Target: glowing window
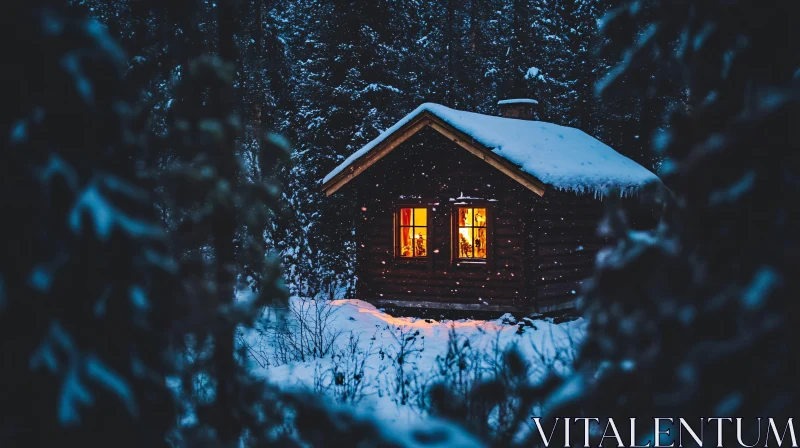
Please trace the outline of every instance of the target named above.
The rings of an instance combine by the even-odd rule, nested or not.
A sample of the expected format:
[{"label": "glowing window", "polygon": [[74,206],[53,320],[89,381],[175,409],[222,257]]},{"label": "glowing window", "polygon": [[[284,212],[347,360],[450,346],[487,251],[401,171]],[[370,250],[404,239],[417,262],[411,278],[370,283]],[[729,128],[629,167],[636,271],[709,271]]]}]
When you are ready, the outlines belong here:
[{"label": "glowing window", "polygon": [[485,208],[459,208],[457,216],[457,233],[456,250],[458,258],[469,259],[486,259],[487,255],[487,212]]},{"label": "glowing window", "polygon": [[427,256],[427,208],[399,208],[399,243],[398,248],[399,256],[407,258],[423,257]]}]

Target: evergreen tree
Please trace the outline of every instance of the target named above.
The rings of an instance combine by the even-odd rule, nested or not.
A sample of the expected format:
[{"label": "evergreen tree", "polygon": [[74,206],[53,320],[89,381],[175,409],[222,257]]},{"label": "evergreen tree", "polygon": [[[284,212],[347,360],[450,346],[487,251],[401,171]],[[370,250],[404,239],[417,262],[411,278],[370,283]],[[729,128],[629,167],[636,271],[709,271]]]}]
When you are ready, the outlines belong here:
[{"label": "evergreen tree", "polygon": [[[796,267],[798,236],[792,217],[799,215],[800,139],[788,124],[800,115],[800,48],[796,30],[785,25],[790,15],[788,2],[774,1],[766,5],[742,1],[711,3],[652,1],[643,9],[641,2],[633,1],[614,11],[603,21],[609,52],[619,54],[622,61],[599,87],[604,95],[636,94],[670,116],[668,132],[655,121],[645,121],[643,135],[666,159],[666,181],[672,188],[658,188],[651,193],[664,204],[664,218],[656,231],[644,233],[629,229],[624,210],[608,195],[609,211],[602,227],[619,241],[599,257],[596,271],[582,298],[589,328],[573,374],[550,378],[542,384],[489,382],[474,392],[486,406],[497,406],[497,396],[512,395],[515,404],[514,423],[494,440],[496,446],[528,446],[540,440],[536,430],[524,441],[517,438],[533,409],[543,410],[549,417],[594,416],[624,421],[637,416],[636,445],[655,440],[653,417],[679,416],[691,423],[714,416],[739,416],[753,423],[744,424],[741,441],[764,443],[763,420],[757,428],[756,418],[772,417],[781,429],[797,409],[800,393],[794,375],[798,363],[798,316]],[[675,74],[681,72],[693,98],[701,99],[690,108],[669,105]],[[736,438],[735,425],[724,421],[723,438]],[[705,444],[717,440],[713,424],[705,429]],[[506,361],[518,371],[524,361],[511,353]],[[559,446],[564,442],[560,429],[548,443]],[[672,439],[661,437],[661,444],[673,443],[677,427],[673,423]]]},{"label": "evergreen tree", "polygon": [[[326,294],[333,294],[332,288],[343,285],[353,288],[353,242],[355,198],[346,192],[325,199],[319,189],[321,179],[347,156],[376,136],[402,112],[412,108],[412,101],[400,102],[401,95],[410,88],[407,75],[398,70],[407,48],[403,44],[408,42],[398,25],[409,22],[402,12],[405,6],[398,2],[336,1],[332,2],[310,2],[301,10],[310,15],[318,26],[309,31],[313,45],[301,56],[306,62],[296,77],[302,97],[298,103],[301,121],[298,127],[306,130],[298,139],[298,149],[294,156],[297,166],[290,181],[292,195],[288,201],[307,219],[306,224],[294,230],[296,248],[288,256],[306,272],[311,267],[326,272]],[[312,293],[320,293],[322,288],[317,285]]]},{"label": "evergreen tree", "polygon": [[463,81],[464,87],[460,95],[464,107],[470,110],[483,113],[496,114],[496,101],[503,99],[499,97],[499,82],[501,78],[500,61],[493,56],[501,51],[499,47],[499,21],[494,18],[497,13],[498,7],[495,0],[471,0],[469,4],[466,33],[464,41]]},{"label": "evergreen tree", "polygon": [[[177,444],[236,445],[245,434],[257,444],[280,436],[272,426],[283,418],[273,391],[249,376],[234,343],[236,328],[252,320],[266,302],[283,295],[276,264],[266,264],[258,299],[246,303],[234,302],[236,219],[242,209],[247,223],[264,216],[266,208],[253,201],[269,202],[277,194],[274,185],[238,185],[233,143],[238,127],[232,104],[233,70],[215,58],[203,58],[191,63],[181,86],[173,127],[180,156],[190,160],[175,173],[183,202],[187,191],[205,200],[182,226],[177,238],[195,238],[205,229],[211,229],[213,260],[208,269],[175,261],[147,191],[139,186],[135,158],[146,139],[133,112],[133,93],[125,87],[125,55],[95,22],[72,16],[70,11],[46,2],[16,6],[9,11],[17,26],[3,30],[5,44],[22,37],[42,50],[34,54],[16,46],[6,45],[7,67],[17,83],[2,83],[4,97],[15,99],[3,105],[0,126],[5,131],[2,197],[4,210],[16,209],[3,245],[7,250],[0,266],[0,331],[2,335],[2,376],[9,386],[0,403],[3,445],[165,446],[168,439]],[[166,377],[180,373],[188,380],[182,385],[196,423],[176,429],[180,416]],[[220,45],[223,56],[233,58],[231,9],[220,17]],[[259,160],[264,173],[285,150],[273,138]],[[181,346],[188,342],[201,356],[193,365],[180,368]],[[209,381],[212,400],[204,402],[195,392],[198,377]]]},{"label": "evergreen tree", "polygon": [[530,28],[530,8],[527,0],[511,0],[507,6],[507,13],[510,17],[509,36],[505,67],[506,71],[502,93],[504,98],[524,98],[528,96],[524,81],[527,71],[532,59],[532,46]]},{"label": "evergreen tree", "polygon": [[[0,178],[5,227],[0,262],[0,371],[4,384],[0,402],[0,444],[4,446],[165,446],[165,436],[176,420],[176,411],[164,378],[176,371],[172,326],[184,316],[175,285],[176,266],[146,190],[137,183],[132,155],[141,154],[143,131],[135,126],[132,91],[124,87],[125,56],[98,24],[73,14],[57,2],[34,1],[9,3],[4,10],[9,25],[0,30],[5,80],[0,86],[5,101],[0,109],[0,132],[4,138]],[[38,50],[19,45],[22,40]]]},{"label": "evergreen tree", "polygon": [[525,79],[535,92],[533,96],[539,103],[538,109],[543,120],[564,125],[577,127],[591,132],[589,126],[589,115],[594,104],[593,85],[598,75],[598,60],[593,57],[592,51],[596,38],[597,1],[591,0],[560,0],[546,1],[537,1],[533,9],[537,13],[532,26],[537,43],[535,63],[530,66],[525,73]]},{"label": "evergreen tree", "polygon": [[[623,63],[600,88],[608,95],[629,88],[671,114],[669,132],[660,131],[651,121],[643,134],[668,160],[669,214],[654,239],[642,239],[625,227],[623,216],[615,211],[608,219],[621,243],[599,266],[585,299],[591,326],[574,381],[587,385],[580,395],[552,411],[562,416],[579,407],[592,414],[618,416],[623,402],[626,415],[704,417],[709,415],[770,416],[784,422],[796,409],[800,395],[792,374],[798,362],[796,318],[800,310],[795,299],[797,252],[785,248],[798,246],[796,227],[788,217],[798,215],[799,140],[787,124],[800,114],[800,87],[797,82],[800,55],[797,31],[787,25],[790,3],[776,0],[765,4],[737,1],[724,4],[652,2],[644,9],[635,1],[615,11],[604,24],[611,51],[625,54]],[[670,93],[673,77],[681,75],[694,98],[703,99],[690,109],[672,107],[662,98]],[[622,76],[652,65],[658,69],[631,81]],[[754,427],[745,428],[747,440],[755,440]],[[596,375],[592,366],[607,366]]]},{"label": "evergreen tree", "polygon": [[[313,445],[352,446],[401,446],[422,441],[448,442],[457,432],[440,427],[399,438],[368,421],[335,411],[305,395],[280,392],[253,377],[235,340],[237,329],[248,326],[267,304],[286,299],[276,261],[264,260],[257,295],[238,301],[235,290],[240,259],[265,259],[261,245],[245,242],[241,228],[262,228],[279,201],[280,189],[271,179],[277,162],[289,153],[282,139],[259,132],[258,170],[261,180],[247,182],[237,143],[242,130],[235,59],[238,52],[236,6],[232,0],[216,2],[214,36],[208,34],[201,42],[218,53],[183,60],[161,142],[170,150],[170,160],[156,177],[140,172],[148,131],[133,111],[137,88],[128,88],[125,55],[97,23],[47,0],[37,0],[5,9],[15,26],[3,28],[4,71],[13,81],[0,84],[5,102],[0,110],[6,164],[0,166],[3,210],[13,210],[2,242],[8,253],[0,259],[0,371],[9,388],[1,397],[0,410],[6,418],[0,424],[2,446],[167,446]],[[142,186],[144,180],[157,181],[160,195],[167,203],[169,239],[153,210],[152,195]],[[171,377],[180,374],[180,409],[175,407]],[[40,51],[34,53],[14,44],[18,38],[35,44]],[[206,21],[207,11],[186,13]],[[186,255],[199,247],[200,256]]]}]

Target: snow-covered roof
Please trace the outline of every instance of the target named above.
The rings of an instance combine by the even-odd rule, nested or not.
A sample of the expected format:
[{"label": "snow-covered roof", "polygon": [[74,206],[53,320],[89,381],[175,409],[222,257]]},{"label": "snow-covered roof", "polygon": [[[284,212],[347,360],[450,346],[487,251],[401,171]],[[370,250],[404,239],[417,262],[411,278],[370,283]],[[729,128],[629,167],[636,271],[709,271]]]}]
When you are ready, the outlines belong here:
[{"label": "snow-covered roof", "polygon": [[507,99],[498,101],[497,105],[516,104],[521,103],[534,104],[538,104],[537,100],[521,98],[522,99]]},{"label": "snow-covered roof", "polygon": [[608,188],[617,187],[622,195],[634,194],[641,187],[648,183],[661,181],[655,174],[596,139],[578,129],[543,122],[500,117],[456,110],[435,103],[425,103],[407,115],[372,141],[351,155],[323,179],[324,185],[406,125],[427,112],[451,127],[472,138],[474,142],[515,165],[522,171],[534,177],[543,183],[560,190],[601,195]]}]

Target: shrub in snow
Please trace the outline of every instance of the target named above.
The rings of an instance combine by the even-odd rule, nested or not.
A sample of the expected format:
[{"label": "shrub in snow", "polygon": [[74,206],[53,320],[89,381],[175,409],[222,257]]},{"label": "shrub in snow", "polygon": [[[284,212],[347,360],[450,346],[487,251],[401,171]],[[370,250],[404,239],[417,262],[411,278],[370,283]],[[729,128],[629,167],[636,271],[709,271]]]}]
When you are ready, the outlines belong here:
[{"label": "shrub in snow", "polygon": [[419,331],[413,328],[397,327],[391,332],[394,342],[380,352],[380,356],[385,356],[392,361],[393,370],[388,373],[389,394],[398,405],[405,405],[413,400],[421,398],[420,391],[425,389],[419,384],[422,379],[416,361],[424,348],[424,336],[420,336]]},{"label": "shrub in snow", "polygon": [[362,400],[366,395],[371,383],[370,379],[367,375],[367,360],[377,353],[373,350],[374,344],[374,336],[366,349],[359,347],[360,337],[351,331],[346,345],[342,348],[335,348],[331,356],[331,368],[320,371],[319,367],[315,368],[314,379],[314,391],[319,394],[332,395],[337,402],[356,404]]},{"label": "shrub in snow", "polygon": [[431,385],[426,403],[431,414],[445,417],[461,422],[486,441],[494,441],[503,447],[512,438],[525,433],[528,426],[524,416],[540,403],[537,394],[531,392],[538,389],[540,380],[552,374],[563,374],[568,373],[578,345],[572,334],[567,330],[565,340],[556,340],[551,326],[550,331],[541,337],[530,339],[530,355],[524,357],[517,342],[504,347],[500,343],[500,331],[497,332],[490,347],[480,350],[474,349],[470,340],[451,328],[445,355],[437,358],[437,365],[428,381]]},{"label": "shrub in snow", "polygon": [[[498,357],[502,357],[504,349],[499,346],[497,339],[487,351],[474,349],[469,338],[456,332],[455,328],[451,327],[448,333],[447,349],[445,354],[436,357],[436,365],[429,380],[431,385],[427,402],[431,414],[443,416],[464,422],[474,431],[482,435],[498,425],[505,416],[505,407],[487,406],[487,402],[481,399],[481,395],[474,392],[493,380],[503,380],[501,363],[493,363]],[[494,410],[496,415],[490,416]]]},{"label": "shrub in snow", "polygon": [[[470,407],[469,394],[474,385],[480,381],[484,373],[483,359],[484,353],[478,350],[474,350],[468,337],[458,334],[455,328],[451,326],[448,332],[447,349],[445,354],[437,356],[431,381],[438,387],[446,387],[451,393],[454,401],[447,406]],[[495,346],[493,351],[499,348]]]},{"label": "shrub in snow", "polygon": [[343,332],[333,325],[337,318],[336,314],[337,308],[332,306],[329,300],[297,298],[289,301],[288,306],[272,308],[272,313],[267,317],[268,321],[261,323],[259,332],[266,340],[266,344],[271,347],[271,359],[272,365],[278,366],[294,362],[304,362],[311,359],[329,356],[335,348],[336,342]]}]

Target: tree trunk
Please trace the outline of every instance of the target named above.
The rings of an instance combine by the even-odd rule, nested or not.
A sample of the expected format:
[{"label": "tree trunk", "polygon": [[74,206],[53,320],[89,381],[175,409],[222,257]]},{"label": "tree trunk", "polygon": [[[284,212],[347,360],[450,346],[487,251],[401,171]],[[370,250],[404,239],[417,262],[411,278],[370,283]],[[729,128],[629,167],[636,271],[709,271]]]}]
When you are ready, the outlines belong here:
[{"label": "tree trunk", "polygon": [[[214,363],[217,382],[216,387],[216,406],[217,412],[215,426],[220,441],[226,446],[235,446],[238,436],[241,432],[241,424],[236,416],[238,385],[236,378],[237,368],[235,354],[235,327],[224,310],[233,304],[235,275],[234,266],[236,266],[234,241],[236,234],[235,211],[231,203],[223,199],[217,202],[212,220],[212,232],[214,239],[215,261],[215,273],[217,288],[217,305],[220,309],[214,334]],[[235,28],[233,0],[220,0],[218,3],[220,10],[218,29],[219,35],[219,56],[226,63],[232,63],[235,59],[235,49],[234,32]],[[233,185],[236,181],[236,172],[235,157],[226,152],[234,151],[232,138],[226,138],[218,152],[217,168],[221,180]],[[227,98],[222,99],[224,113],[233,114],[232,91],[222,92]]]},{"label": "tree trunk", "polygon": [[453,106],[454,98],[454,90],[453,85],[455,81],[454,70],[455,37],[454,34],[455,10],[455,0],[448,0],[447,5],[447,11],[446,34],[445,40],[446,46],[446,57],[447,61],[446,66],[446,82],[445,80],[446,90],[445,98],[447,106]]}]

